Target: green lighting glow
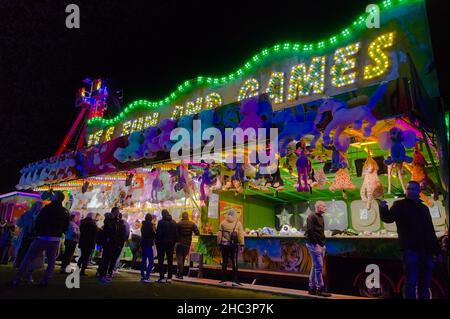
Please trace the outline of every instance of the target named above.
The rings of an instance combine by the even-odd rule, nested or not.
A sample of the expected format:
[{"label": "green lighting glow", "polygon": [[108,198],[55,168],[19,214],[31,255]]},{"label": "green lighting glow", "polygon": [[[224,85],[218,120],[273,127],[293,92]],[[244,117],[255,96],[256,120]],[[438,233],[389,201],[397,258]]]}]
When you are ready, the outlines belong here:
[{"label": "green lighting glow", "polygon": [[[240,68],[236,71],[227,76],[215,78],[199,76],[194,79],[186,81],[175,90],[162,99],[158,101],[139,100],[129,104],[123,111],[111,119],[106,119],[99,117],[92,118],[88,121],[88,125],[98,125],[102,127],[110,125],[114,125],[121,121],[131,111],[135,109],[155,109],[167,105],[176,100],[187,90],[191,90],[204,84],[222,85],[236,80],[246,75],[247,72],[259,65],[266,59],[270,58],[272,54],[276,54],[281,51],[307,51],[311,52],[315,49],[321,50],[327,48],[327,45],[334,47],[341,42],[347,41],[354,31],[361,29],[364,24],[368,14],[365,13],[357,18],[352,24],[339,33],[331,36],[326,40],[322,40],[315,43],[294,43],[286,42],[282,44],[275,44],[272,48],[264,49],[255,55]],[[425,0],[384,0],[379,5],[382,10],[390,8],[396,5],[400,5],[408,3],[421,2]],[[448,114],[446,118],[447,127],[448,129]]]}]

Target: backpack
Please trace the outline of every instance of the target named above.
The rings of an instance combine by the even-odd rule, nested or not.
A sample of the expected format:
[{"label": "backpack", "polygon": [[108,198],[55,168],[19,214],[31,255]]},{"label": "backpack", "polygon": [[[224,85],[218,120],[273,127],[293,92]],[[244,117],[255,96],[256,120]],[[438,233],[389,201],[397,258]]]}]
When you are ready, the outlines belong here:
[{"label": "backpack", "polygon": [[[237,220],[232,231],[231,233],[230,231],[230,245],[237,246],[239,244],[239,240],[237,231],[235,231],[237,224],[238,221]],[[227,232],[229,231],[220,230],[223,232]]]}]

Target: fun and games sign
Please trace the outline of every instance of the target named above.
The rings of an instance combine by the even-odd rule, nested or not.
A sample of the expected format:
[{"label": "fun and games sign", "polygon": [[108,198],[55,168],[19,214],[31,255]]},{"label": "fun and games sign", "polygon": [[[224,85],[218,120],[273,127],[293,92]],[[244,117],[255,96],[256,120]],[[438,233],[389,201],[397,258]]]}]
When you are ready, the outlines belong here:
[{"label": "fun and games sign", "polygon": [[[352,91],[358,88],[372,86],[384,81],[391,81],[401,76],[401,64],[405,62],[407,53],[413,56],[417,62],[421,62],[431,56],[425,12],[422,1],[384,1],[380,6],[380,28],[367,28],[365,15],[361,16],[341,32],[326,39],[313,43],[281,43],[262,50],[234,72],[218,78],[199,76],[180,85],[166,97],[158,101],[138,100],[131,103],[120,113],[110,119],[95,117],[90,120],[86,141],[87,147],[157,125],[163,119],[177,119],[183,116],[197,114],[204,109],[213,109],[266,93],[270,98],[274,110],[281,109]],[[436,95],[435,88],[430,87],[430,96]],[[417,63],[419,71],[422,63]]]}]

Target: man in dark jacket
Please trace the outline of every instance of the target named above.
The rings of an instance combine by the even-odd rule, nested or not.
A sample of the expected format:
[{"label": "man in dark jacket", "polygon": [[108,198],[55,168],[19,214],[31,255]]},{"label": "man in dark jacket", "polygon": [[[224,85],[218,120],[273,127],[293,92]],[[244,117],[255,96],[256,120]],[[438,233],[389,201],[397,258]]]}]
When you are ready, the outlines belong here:
[{"label": "man in dark jacket", "polygon": [[81,255],[78,261],[78,267],[81,269],[80,274],[82,276],[86,276],[85,271],[87,267],[88,261],[91,254],[94,248],[95,248],[97,231],[98,229],[96,223],[93,219],[94,214],[90,212],[80,223],[80,236],[79,240],[78,245],[81,251]]},{"label": "man in dark jacket", "polygon": [[128,237],[127,229],[125,223],[121,217],[119,207],[114,207],[111,211],[111,218],[105,219],[104,227],[103,230],[105,241],[103,248],[102,260],[99,269],[100,281],[104,283],[112,281],[112,275],[117,259],[120,255],[122,249]]},{"label": "man in dark jacket", "polygon": [[[141,273],[141,281],[145,283],[149,283],[150,281],[149,279],[154,262],[153,247],[156,238],[156,234],[152,220],[153,215],[147,213],[141,227],[141,238],[140,245],[142,250]],[[148,264],[146,263],[148,259]]]},{"label": "man in dark jacket", "polygon": [[193,222],[189,220],[187,212],[183,212],[181,221],[177,224],[178,234],[178,242],[176,247],[176,251],[178,271],[176,277],[176,278],[183,279],[184,269],[184,265],[185,259],[189,251],[191,245],[193,232],[197,236],[200,234],[197,225]]},{"label": "man in dark jacket", "polygon": [[177,225],[175,221],[173,221],[171,216],[167,210],[163,208],[162,213],[162,219],[158,223],[156,234],[156,242],[158,258],[158,264],[160,276],[158,283],[162,283],[164,279],[165,272],[164,267],[164,256],[167,255],[168,271],[168,276],[166,282],[171,284],[172,273],[173,269],[173,260],[174,246],[178,237],[177,232]]},{"label": "man in dark jacket", "polygon": [[324,289],[324,285],[322,273],[325,249],[324,219],[322,215],[327,211],[327,206],[325,202],[321,201],[317,201],[315,204],[315,212],[310,213],[307,219],[307,228],[305,234],[307,242],[306,245],[310,254],[313,265],[311,269],[309,280],[309,294],[313,295],[317,295],[325,297],[330,297],[331,295],[323,290]]},{"label": "man in dark jacket", "polygon": [[67,231],[69,224],[69,212],[62,205],[65,196],[62,192],[58,191],[53,194],[51,203],[43,208],[36,219],[36,226],[35,226],[37,238],[32,242],[16,275],[11,283],[13,286],[17,285],[20,279],[27,270],[29,263],[45,251],[48,265],[45,273],[40,285],[42,287],[46,287],[55,267],[55,263],[59,250],[60,242],[62,234]]},{"label": "man in dark jacket", "polygon": [[406,199],[399,200],[394,202],[393,206],[389,209],[386,201],[379,201],[381,219],[386,223],[396,222],[398,236],[400,247],[403,253],[403,261],[406,280],[404,290],[404,297],[407,299],[430,299],[430,295],[429,290],[431,283],[434,265],[434,256],[439,254],[440,249],[428,207],[422,203],[419,197],[420,193],[420,184],[414,181],[410,181],[407,186]]}]

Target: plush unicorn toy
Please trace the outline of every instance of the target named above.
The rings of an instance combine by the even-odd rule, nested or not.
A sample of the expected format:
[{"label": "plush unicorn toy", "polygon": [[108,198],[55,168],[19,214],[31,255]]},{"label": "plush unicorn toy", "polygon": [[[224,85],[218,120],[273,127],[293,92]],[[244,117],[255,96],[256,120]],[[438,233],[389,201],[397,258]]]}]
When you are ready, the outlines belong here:
[{"label": "plush unicorn toy", "polygon": [[369,122],[364,129],[363,134],[366,137],[370,136],[372,128],[376,123],[376,118],[371,113],[372,110],[385,93],[387,88],[387,82],[381,84],[372,96],[367,104],[351,108],[344,102],[336,99],[327,99],[323,101],[318,110],[314,123],[316,125],[320,123],[324,112],[331,111],[333,119],[331,121],[326,127],[323,134],[323,139],[324,145],[328,145],[331,143],[330,134],[332,130],[335,130],[333,140],[334,145],[340,152],[347,152],[349,145],[349,137],[342,134],[348,126],[353,125],[354,130],[361,130],[364,121]]},{"label": "plush unicorn toy", "polygon": [[391,179],[394,174],[394,169],[397,169],[397,174],[403,190],[406,194],[406,189],[402,178],[403,162],[410,163],[412,162],[412,158],[406,155],[405,148],[412,148],[416,143],[417,139],[414,131],[408,130],[404,131],[396,127],[392,127],[389,131],[382,132],[378,137],[380,148],[384,150],[390,150],[390,154],[385,161],[386,165],[388,165],[388,194],[391,194]]}]

